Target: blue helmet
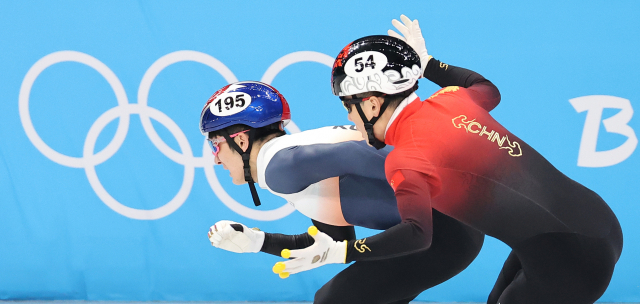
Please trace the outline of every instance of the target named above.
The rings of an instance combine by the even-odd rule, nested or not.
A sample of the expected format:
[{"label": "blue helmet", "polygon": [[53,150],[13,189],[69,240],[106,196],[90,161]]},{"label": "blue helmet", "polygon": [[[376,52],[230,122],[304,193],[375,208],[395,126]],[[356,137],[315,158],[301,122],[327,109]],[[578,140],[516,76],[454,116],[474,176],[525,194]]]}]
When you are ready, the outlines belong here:
[{"label": "blue helmet", "polygon": [[252,128],[249,132],[249,147],[244,151],[231,139],[229,134],[223,131],[221,135],[227,139],[228,144],[242,156],[245,179],[248,182],[255,206],[259,206],[260,202],[253,180],[249,161],[255,129],[283,121],[282,127],[287,124],[291,117],[289,106],[284,97],[272,86],[257,81],[244,81],[230,84],[220,89],[209,98],[201,113],[200,124],[200,130],[203,135],[207,136],[209,132],[220,130],[233,125],[240,124],[246,125]]},{"label": "blue helmet", "polygon": [[291,118],[289,106],[284,97],[273,87],[264,83],[253,81],[243,81],[230,84],[220,89],[209,98],[202,111],[200,121],[200,130],[203,135],[237,124],[243,124],[253,128],[257,128],[269,125],[276,122],[282,121],[286,125]]}]

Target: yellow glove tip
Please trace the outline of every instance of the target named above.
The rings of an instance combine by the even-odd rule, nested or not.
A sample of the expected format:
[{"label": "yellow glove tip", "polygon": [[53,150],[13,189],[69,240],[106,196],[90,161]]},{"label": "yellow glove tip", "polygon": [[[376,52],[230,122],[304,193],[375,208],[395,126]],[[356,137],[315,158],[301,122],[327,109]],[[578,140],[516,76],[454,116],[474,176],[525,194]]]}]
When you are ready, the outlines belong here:
[{"label": "yellow glove tip", "polygon": [[313,226],[310,226],[308,229],[308,234],[312,236],[315,236],[318,232],[318,231],[317,227]]},{"label": "yellow glove tip", "polygon": [[288,249],[283,249],[281,252],[281,257],[286,259],[290,258],[291,254],[291,251]]},{"label": "yellow glove tip", "polygon": [[[286,267],[286,265],[282,262],[277,262],[273,267],[272,269],[274,273],[278,274],[282,273],[282,272]],[[288,276],[288,273],[287,274]]]},{"label": "yellow glove tip", "polygon": [[290,274],[287,272],[281,272],[280,274],[279,272],[279,277],[283,279],[284,279],[288,278]]}]

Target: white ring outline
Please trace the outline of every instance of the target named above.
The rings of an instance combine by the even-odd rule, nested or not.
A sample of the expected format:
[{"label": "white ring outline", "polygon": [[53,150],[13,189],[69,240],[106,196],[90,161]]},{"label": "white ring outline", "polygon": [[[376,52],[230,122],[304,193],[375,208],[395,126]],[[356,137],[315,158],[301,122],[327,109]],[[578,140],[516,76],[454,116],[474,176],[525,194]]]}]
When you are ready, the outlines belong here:
[{"label": "white ring outline", "polygon": [[[153,82],[160,72],[169,66],[176,63],[187,61],[197,62],[210,67],[222,75],[227,83],[231,83],[239,81],[229,68],[215,58],[207,54],[199,52],[187,50],[183,50],[170,53],[161,57],[151,65],[142,78],[138,91],[138,104],[144,106],[148,106],[148,98],[150,89]],[[196,166],[202,163],[201,158],[192,157],[188,159],[171,148],[162,140],[155,130],[148,116],[141,112],[140,118],[145,132],[155,146],[165,155],[176,163],[184,165],[191,160]]]},{"label": "white ring outline", "polygon": [[[84,169],[91,186],[100,199],[110,208],[120,214],[133,219],[144,220],[154,220],[162,218],[176,211],[186,200],[191,190],[193,184],[195,173],[195,169],[193,163],[189,162],[184,164],[185,168],[183,182],[179,191],[169,202],[162,206],[151,210],[136,209],[123,205],[111,196],[102,185],[99,180],[94,166],[88,165]],[[107,124],[124,113],[129,114],[137,114],[140,116],[151,116],[169,130],[177,140],[180,147],[183,152],[192,155],[191,148],[186,138],[177,124],[162,112],[154,108],[148,107],[138,104],[130,104],[128,105],[115,107],[107,111],[99,117],[89,130],[83,150],[83,155],[89,156],[92,152],[98,137],[101,132]],[[181,133],[176,133],[177,129]]]},{"label": "white ring outline", "polygon": [[124,117],[120,117],[117,129],[113,139],[104,149],[96,154],[91,156],[89,161],[84,157],[81,158],[68,156],[60,153],[51,148],[39,137],[31,120],[29,109],[29,100],[32,87],[38,76],[47,68],[57,63],[72,61],[84,64],[92,68],[101,74],[108,81],[116,96],[118,106],[123,106],[128,104],[128,100],[123,86],[115,74],[104,64],[95,58],[84,53],[73,51],[59,51],[47,55],[36,62],[29,70],[25,76],[22,83],[19,95],[19,113],[22,124],[27,136],[34,146],[44,155],[51,160],[62,165],[74,168],[83,168],[85,164],[98,165],[115,154],[127,135],[129,126],[129,116]]},{"label": "white ring outline", "polygon": [[[55,162],[65,166],[84,169],[91,186],[98,196],[109,208],[126,217],[142,220],[153,220],[165,217],[178,209],[186,200],[191,190],[195,174],[195,167],[203,167],[210,186],[218,198],[233,211],[250,219],[266,221],[276,220],[287,216],[296,209],[288,204],[272,210],[257,210],[244,206],[233,199],[220,184],[213,168],[214,162],[205,139],[203,143],[203,157],[194,157],[185,135],[175,122],[159,110],[148,106],[148,97],[151,85],[159,73],[170,65],[184,61],[194,61],[208,66],[220,73],[228,83],[236,82],[237,78],[224,64],[210,55],[195,51],[183,50],[170,53],[156,60],[144,74],[138,90],[138,104],[129,104],[123,87],[116,75],[104,64],[92,56],[77,51],[63,51],[51,53],[36,62],[27,73],[21,86],[19,98],[19,109],[21,121],[29,139],[42,154]],[[82,158],[72,157],[59,153],[48,146],[38,135],[32,123],[29,113],[29,98],[32,87],[36,79],[45,69],[54,64],[67,61],[72,61],[84,64],[98,71],[108,82],[116,95],[118,105],[102,114],[91,127],[85,139]],[[126,138],[131,114],[138,114],[145,132],[156,148],[174,162],[185,166],[184,179],[181,188],[173,199],[161,207],[150,210],[136,209],[123,205],[113,198],[100,183],[95,170],[95,166],[106,161],[116,153]],[[280,58],[269,67],[260,81],[270,84],[280,71],[292,64],[308,61],[321,63],[331,67],[334,61],[330,56],[317,52],[303,51],[291,53]],[[93,150],[98,137],[102,130],[115,118],[120,118],[114,138],[103,150],[95,154]],[[182,153],[178,153],[167,145],[159,136],[150,121],[151,116],[169,130],[178,142]],[[286,129],[293,134],[301,131],[292,120]]]}]

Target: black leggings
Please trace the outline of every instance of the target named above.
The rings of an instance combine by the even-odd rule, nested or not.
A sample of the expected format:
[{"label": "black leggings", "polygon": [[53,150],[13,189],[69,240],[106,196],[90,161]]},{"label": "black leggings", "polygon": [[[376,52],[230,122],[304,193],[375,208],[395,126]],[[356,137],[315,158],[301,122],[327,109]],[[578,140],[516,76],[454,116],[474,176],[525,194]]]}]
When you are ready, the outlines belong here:
[{"label": "black leggings", "polygon": [[365,304],[395,304],[408,303],[425,290],[446,281],[466,268],[477,256],[482,246],[484,239],[484,234],[434,210],[433,215],[433,238],[431,247],[426,250],[403,256],[381,260],[356,262],[339,273],[321,288],[315,295],[314,304],[324,303],[337,304],[341,303],[356,304],[360,303]]},{"label": "black leggings", "polygon": [[614,225],[607,238],[594,238],[572,233],[548,233],[531,238],[514,247],[503,266],[495,285],[488,299],[487,304],[592,304],[604,293],[610,281],[614,268],[622,249],[622,233],[618,225]]}]

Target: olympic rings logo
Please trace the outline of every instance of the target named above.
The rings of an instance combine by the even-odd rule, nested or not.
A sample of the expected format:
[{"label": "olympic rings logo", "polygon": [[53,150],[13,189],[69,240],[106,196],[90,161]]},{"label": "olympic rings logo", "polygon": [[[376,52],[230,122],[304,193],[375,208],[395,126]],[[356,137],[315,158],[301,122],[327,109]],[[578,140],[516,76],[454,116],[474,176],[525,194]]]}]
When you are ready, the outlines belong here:
[{"label": "olympic rings logo", "polygon": [[[19,92],[19,111],[21,122],[29,140],[44,156],[61,165],[74,168],[84,168],[90,185],[99,198],[110,208],[121,215],[137,220],[155,220],[165,217],[177,210],[186,200],[192,188],[196,168],[204,168],[206,178],[212,190],[225,205],[235,212],[245,217],[256,220],[271,221],[285,217],[296,209],[287,203],[277,209],[269,210],[255,210],[238,203],[223,188],[218,180],[213,168],[214,162],[207,143],[203,140],[201,157],[194,156],[190,145],[184,133],[172,119],[162,112],[148,105],[148,97],[151,86],[156,77],[162,70],[175,63],[189,61],[200,63],[210,67],[222,75],[229,84],[238,81],[234,74],[222,62],[207,54],[195,51],[183,50],[170,53],[160,58],[151,65],[144,75],[138,90],[138,104],[130,104],[123,86],[117,76],[103,63],[90,55],[75,51],[60,51],[44,56],[31,67],[24,78]],[[55,151],[42,140],[34,128],[29,111],[29,100],[32,87],[38,76],[47,68],[60,62],[76,62],[89,66],[101,74],[108,82],[115,94],[118,105],[104,112],[92,125],[85,139],[82,157],[71,157]],[[172,161],[184,166],[184,175],[181,187],[176,195],[163,206],[150,210],[137,209],[126,206],[114,199],[105,189],[98,178],[95,167],[112,157],[122,145],[128,132],[131,114],[138,114],[146,134],[157,149]],[[325,54],[311,51],[302,51],[288,54],[275,61],[264,74],[261,81],[270,85],[279,72],[290,65],[301,62],[317,62],[332,68],[333,58]],[[103,150],[95,153],[95,145],[99,135],[106,126],[116,118],[119,120],[115,135]],[[166,127],[177,141],[181,151],[175,151],[162,140],[151,123],[151,118]],[[287,130],[292,133],[301,132],[292,120],[287,126]]]}]

